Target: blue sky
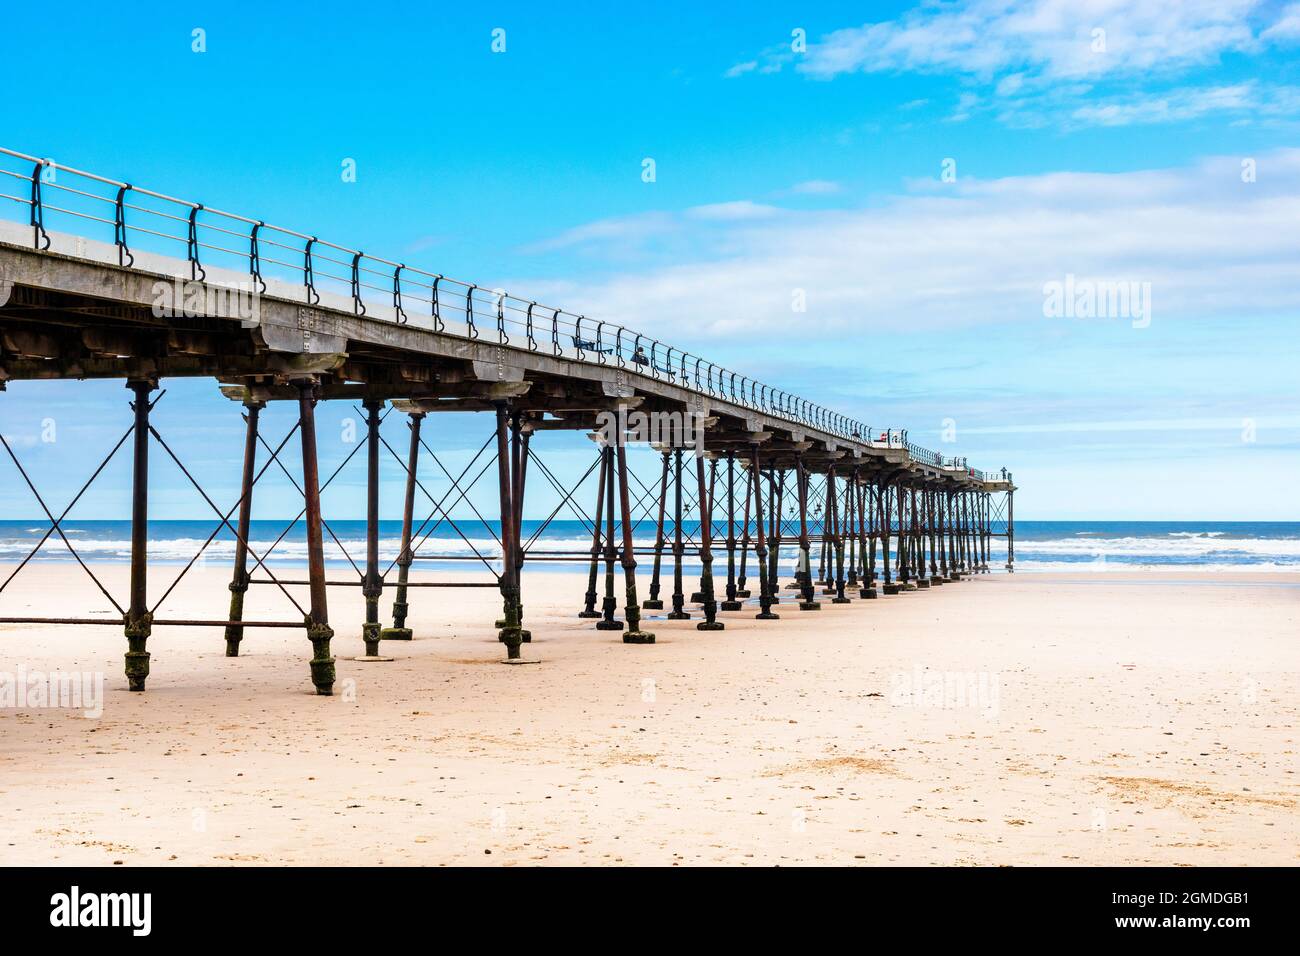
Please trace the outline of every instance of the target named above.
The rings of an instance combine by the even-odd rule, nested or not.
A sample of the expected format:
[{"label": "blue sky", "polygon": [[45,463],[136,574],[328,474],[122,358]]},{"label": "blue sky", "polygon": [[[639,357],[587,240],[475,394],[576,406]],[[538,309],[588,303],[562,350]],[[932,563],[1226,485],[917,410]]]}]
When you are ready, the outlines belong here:
[{"label": "blue sky", "polygon": [[[1235,2],[1038,2],[1019,3],[702,5],[494,4],[137,5],[129,15],[101,4],[63,3],[54,26],[48,10],[10,4],[0,42],[11,75],[31,78],[30,92],[6,98],[2,145],[318,235],[357,248],[632,326],[880,426],[908,427],[913,440],[1017,475],[1020,518],[1300,519],[1293,478],[1300,441],[1300,60],[1300,4]],[[86,452],[127,421],[120,384],[16,384],[0,400],[0,424],[38,474],[80,474]],[[240,423],[209,382],[172,382],[167,400],[178,448],[203,465],[217,489],[233,489]],[[1150,284],[1151,319],[1045,317],[1044,285],[1066,278]],[[159,476],[158,516],[203,514],[174,474]],[[79,513],[86,518],[126,515],[117,470]],[[475,447],[488,422],[457,419],[438,424],[449,447]],[[5,482],[0,517],[37,513],[20,486]],[[68,441],[40,442],[40,421],[53,413]],[[353,411],[325,409],[323,435]],[[342,182],[342,160],[356,160],[357,182]],[[555,447],[567,469],[587,454]],[[272,494],[262,502],[275,514],[292,504]],[[194,29],[205,30],[207,52],[192,52]],[[492,30],[505,30],[505,53],[492,52]],[[794,289],[806,294],[807,312],[791,310]],[[655,182],[642,181],[645,158],[655,160]]]}]

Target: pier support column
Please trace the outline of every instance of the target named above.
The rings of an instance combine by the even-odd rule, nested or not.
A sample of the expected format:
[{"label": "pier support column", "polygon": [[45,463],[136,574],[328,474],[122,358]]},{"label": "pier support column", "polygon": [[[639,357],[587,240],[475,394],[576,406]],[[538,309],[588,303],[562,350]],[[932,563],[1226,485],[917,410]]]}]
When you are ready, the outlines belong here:
[{"label": "pier support column", "polygon": [[522,602],[522,567],[525,560],[522,533],[522,515],[532,427],[524,427],[521,411],[515,410],[511,419],[512,442],[513,496],[513,539],[516,555],[513,567],[515,584],[515,607],[522,643],[531,643],[531,632],[523,626],[524,608]]},{"label": "pier support column", "polygon": [[[603,615],[594,608],[597,597],[597,577],[602,545],[602,522],[604,518],[604,500],[606,496],[606,450],[602,447],[599,453],[597,492],[593,529],[588,584],[585,596],[585,607],[577,616],[584,619],[597,619]],[[656,590],[652,585],[652,596]]]},{"label": "pier support column", "polygon": [[683,519],[682,450],[679,446],[673,450],[674,460],[674,541],[673,545],[674,569],[674,590],[672,596],[672,610],[666,615],[669,620],[684,620],[690,618],[690,613],[684,610],[683,573],[684,552],[682,523]]},{"label": "pier support column", "polygon": [[1009,573],[1014,573],[1014,518],[1013,503],[1014,489],[1008,491],[1007,496],[1007,554],[1006,571]]},{"label": "pier support column", "polygon": [[[764,518],[762,508],[761,470],[759,444],[755,442],[753,446],[750,471],[752,476],[755,519],[755,552],[759,578],[759,586],[760,611],[755,618],[761,620],[778,620],[780,616],[772,611],[774,586],[769,569],[767,549],[764,533]],[[768,479],[772,484],[775,479]]]},{"label": "pier support column", "polygon": [[807,520],[808,474],[801,456],[796,456],[797,480],[800,518],[800,536],[799,543],[800,559],[801,593],[802,599],[799,605],[801,611],[820,610],[820,603],[815,600],[810,561],[810,545]]},{"label": "pier support column", "polygon": [[845,556],[844,538],[846,525],[845,520],[846,516],[842,513],[838,494],[835,489],[835,473],[833,465],[828,473],[828,484],[832,490],[829,496],[832,510],[831,521],[833,529],[834,592],[833,604],[847,604],[852,602],[845,592],[846,585],[844,564]]},{"label": "pier support column", "polygon": [[362,592],[365,602],[365,621],[362,628],[362,635],[365,646],[365,657],[379,657],[380,626],[379,621],[379,601],[382,594],[382,580],[379,570],[379,438],[380,413],[384,404],[383,400],[367,399],[362,403],[367,415],[367,496],[366,569],[362,584]]},{"label": "pier support column", "polygon": [[655,644],[655,634],[641,630],[640,609],[636,587],[635,574],[636,563],[633,536],[633,527],[627,469],[625,437],[620,433],[617,446],[617,471],[622,532],[622,565],[625,581],[625,607],[626,629],[623,635],[623,642],[629,644]]},{"label": "pier support column", "polygon": [[748,556],[751,546],[750,529],[750,517],[751,499],[754,489],[754,477],[745,468],[746,474],[745,496],[742,519],[742,531],[740,545],[740,557],[739,568],[735,598],[739,600],[750,597],[751,593],[747,586],[747,574]]},{"label": "pier support column", "polygon": [[334,633],[328,622],[325,565],[324,561],[318,461],[314,415],[315,383],[309,379],[295,382],[299,392],[300,433],[303,468],[303,478],[310,600],[310,611],[306,619],[308,637],[312,644],[313,654],[310,664],[312,679],[318,695],[331,695],[335,679],[335,661],[331,654],[330,644]]},{"label": "pier support column", "polygon": [[875,585],[876,579],[876,514],[873,485],[870,481],[863,483],[859,499],[859,528],[862,535],[861,546],[864,556],[864,575],[863,584],[858,595],[864,599],[876,599],[878,595]]},{"label": "pier support column", "polygon": [[617,603],[615,595],[615,563],[617,559],[617,547],[614,540],[616,519],[614,511],[615,495],[615,475],[614,448],[610,446],[603,449],[605,476],[604,482],[607,496],[605,504],[606,516],[604,557],[605,565],[605,593],[602,605],[602,619],[596,623],[596,630],[623,630],[625,624],[615,618]]},{"label": "pier support column", "polygon": [[859,533],[857,524],[859,487],[858,482],[858,470],[855,465],[846,481],[845,494],[845,522],[842,536],[847,536],[847,562],[848,574],[845,582],[846,588],[853,589],[859,587],[859,564],[860,556],[858,552]]},{"label": "pier support column", "polygon": [[734,452],[728,450],[727,455],[727,473],[726,488],[727,510],[727,580],[724,600],[720,605],[720,610],[727,611],[740,610],[742,605],[737,599],[736,566],[735,558],[737,541],[735,535],[735,516],[734,473],[735,467]]},{"label": "pier support column", "polygon": [[518,547],[515,539],[517,506],[514,479],[510,446],[510,411],[508,402],[499,400],[496,404],[496,429],[502,553],[502,571],[500,582],[504,613],[503,623],[498,636],[499,641],[507,646],[507,660],[519,660],[523,636],[519,615],[519,580],[517,563]]},{"label": "pier support column", "polygon": [[249,585],[249,577],[247,571],[248,539],[250,531],[253,483],[254,479],[260,411],[265,407],[265,402],[251,399],[245,399],[246,436],[241,477],[241,494],[235,546],[234,569],[229,589],[231,593],[228,621],[225,631],[226,657],[238,657],[244,629],[242,623],[245,598]]},{"label": "pier support column", "polygon": [[832,595],[836,593],[834,577],[834,568],[835,544],[837,533],[835,489],[833,465],[828,467],[825,489],[821,527],[821,539],[818,582],[822,585],[824,595]]},{"label": "pier support column", "polygon": [[648,610],[661,610],[664,605],[659,596],[661,587],[660,580],[662,557],[666,541],[664,529],[665,525],[667,501],[667,492],[670,464],[670,452],[663,450],[661,479],[658,500],[658,508],[651,584],[648,598],[642,603],[642,608]]},{"label": "pier support column", "polygon": [[785,476],[783,468],[773,468],[769,477],[769,521],[770,525],[768,563],[769,596],[772,604],[780,604],[779,553],[783,536],[783,497]]},{"label": "pier support column", "polygon": [[409,443],[400,550],[398,561],[398,578],[392,612],[393,626],[380,631],[380,640],[413,640],[413,630],[405,625],[409,611],[408,596],[409,572],[414,560],[411,548],[421,426],[425,415],[422,411],[409,414],[410,445]]},{"label": "pier support column", "polygon": [[928,526],[930,541],[930,580],[932,586],[940,586],[945,582],[939,570],[940,550],[942,544],[942,535],[940,521],[940,514],[938,506],[939,490],[930,487],[927,491],[927,504]]},{"label": "pier support column", "polygon": [[931,586],[926,571],[926,541],[925,526],[927,519],[925,511],[925,488],[913,486],[910,493],[912,538],[914,543],[913,552],[915,584],[918,589],[927,589]]},{"label": "pier support column", "polygon": [[150,429],[149,414],[151,409],[149,393],[157,387],[154,381],[133,379],[125,385],[135,396],[131,406],[134,412],[134,436],[131,555],[130,578],[130,602],[124,625],[128,646],[125,656],[125,670],[129,691],[144,692],[149,670],[150,655],[147,650],[147,642],[151,633],[152,619],[147,603],[148,474]]},{"label": "pier support column", "polygon": [[990,573],[989,564],[991,545],[991,495],[987,492],[981,492],[982,532],[982,552],[981,571],[986,574]]},{"label": "pier support column", "polygon": [[700,557],[702,568],[700,583],[701,587],[700,597],[705,620],[697,624],[697,630],[705,631],[722,630],[726,626],[715,618],[718,610],[715,594],[712,568],[713,560],[711,546],[712,520],[712,495],[710,489],[706,487],[704,462],[706,458],[701,454],[696,454],[696,470],[699,498],[700,534]]},{"label": "pier support column", "polygon": [[891,578],[890,553],[891,527],[890,486],[887,481],[882,481],[878,494],[878,509],[882,555],[882,591],[885,596],[898,595],[900,588]]}]

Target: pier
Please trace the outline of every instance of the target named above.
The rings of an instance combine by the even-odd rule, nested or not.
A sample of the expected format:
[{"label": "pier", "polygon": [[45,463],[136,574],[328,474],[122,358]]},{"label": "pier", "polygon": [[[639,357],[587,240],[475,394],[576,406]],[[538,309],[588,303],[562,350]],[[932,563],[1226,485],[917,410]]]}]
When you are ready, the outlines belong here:
[{"label": "pier", "polygon": [[[508,660],[517,661],[531,638],[520,574],[529,562],[575,563],[587,572],[587,590],[574,596],[574,615],[634,646],[654,644],[654,620],[693,621],[701,632],[724,629],[728,616],[746,614],[766,621],[856,602],[870,616],[883,601],[1014,568],[1014,481],[1005,469],[991,473],[911,443],[902,429],[869,425],[634,330],[339,245],[323,238],[0,148],[0,390],[49,379],[116,379],[124,382],[122,438],[58,495],[32,480],[17,448],[2,436],[4,465],[50,526],[30,554],[0,582],[0,624],[108,625],[123,630],[128,687],[143,692],[150,672],[149,638],[155,626],[210,627],[235,657],[249,629],[302,627],[310,644],[310,678],[318,694],[332,694],[335,680],[329,601],[363,599],[365,656],[377,660],[417,636],[411,608],[459,587],[492,587],[501,593],[501,617],[494,623]],[[168,379],[214,379],[213,397],[245,419],[243,445],[229,449],[230,472],[241,477],[237,501],[215,501],[151,416]],[[65,533],[61,523],[110,459],[130,454],[132,472],[130,593],[111,594]],[[213,519],[213,533],[166,590],[151,589],[147,545],[151,460],[174,463]],[[22,587],[22,569],[55,537],[95,581],[115,616],[4,617],[4,593]],[[433,530],[459,527],[454,516],[480,482],[496,484],[496,514],[478,516],[496,538],[496,553],[475,553],[484,581],[413,579],[418,562],[440,562]],[[253,501],[264,478],[292,481],[303,505],[280,539],[304,523],[308,569],[287,576],[248,540]],[[331,531],[320,493],[346,466],[366,469],[366,550],[342,581],[328,576],[324,548]],[[173,588],[222,532],[236,540],[226,619],[196,619],[167,607]],[[549,551],[539,531],[523,535],[526,490],[542,480],[561,497],[542,529],[564,511],[588,529],[590,548]],[[325,465],[318,454],[315,415],[320,402],[353,403],[364,420],[364,437],[342,463]],[[437,455],[440,413],[480,413],[486,420],[480,452],[458,476],[447,472]],[[380,462],[392,458],[405,475],[400,552],[385,564],[379,550]],[[591,465],[568,485],[543,462],[547,448],[589,440]],[[252,586],[274,588],[284,597],[284,618],[246,619],[244,599]],[[260,415],[273,402],[296,408],[296,423],[286,435],[267,435]],[[451,491],[435,495],[421,479],[433,466],[450,479]],[[653,544],[636,543],[638,529],[653,531]],[[302,468],[300,482],[285,465],[292,456]]]}]

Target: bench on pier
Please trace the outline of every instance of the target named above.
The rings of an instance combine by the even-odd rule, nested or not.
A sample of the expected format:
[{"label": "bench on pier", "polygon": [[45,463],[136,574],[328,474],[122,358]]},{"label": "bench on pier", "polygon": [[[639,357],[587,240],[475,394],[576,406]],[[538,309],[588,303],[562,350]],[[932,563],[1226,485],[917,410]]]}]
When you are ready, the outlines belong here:
[{"label": "bench on pier", "polygon": [[614,350],[612,347],[597,347],[597,343],[593,341],[583,339],[576,335],[572,335],[573,344],[576,349],[584,351],[592,351],[601,354],[612,354]]}]

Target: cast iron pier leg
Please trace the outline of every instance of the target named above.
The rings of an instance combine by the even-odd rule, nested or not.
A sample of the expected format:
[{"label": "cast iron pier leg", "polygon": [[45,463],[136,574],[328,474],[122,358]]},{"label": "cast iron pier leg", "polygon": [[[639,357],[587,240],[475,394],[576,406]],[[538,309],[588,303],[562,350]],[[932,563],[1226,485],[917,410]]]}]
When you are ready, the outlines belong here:
[{"label": "cast iron pier leg", "polygon": [[623,642],[629,644],[655,644],[655,634],[642,630],[635,576],[636,563],[633,536],[633,527],[624,436],[620,435],[617,446],[617,471],[619,487],[619,499],[622,530],[622,565],[625,581],[625,614],[627,628],[623,635]]},{"label": "cast iron pier leg", "polygon": [[712,518],[712,496],[706,486],[705,477],[704,458],[703,454],[696,454],[697,480],[700,498],[699,505],[700,527],[700,559],[702,564],[701,583],[701,599],[705,620],[697,624],[697,629],[702,631],[723,630],[725,626],[722,622],[716,620],[717,604],[715,597],[712,567],[713,560],[711,546]]},{"label": "cast iron pier leg", "polygon": [[265,402],[247,399],[245,403],[246,413],[246,434],[241,481],[240,508],[237,525],[238,533],[235,545],[234,572],[229,588],[231,594],[228,623],[225,630],[226,657],[238,657],[244,629],[241,623],[243,616],[245,596],[249,586],[247,568],[247,542],[250,531],[253,481],[255,469],[259,416]]},{"label": "cast iron pier leg", "polygon": [[366,657],[378,657],[380,635],[379,612],[379,601],[382,594],[382,581],[379,570],[379,434],[380,412],[384,404],[382,400],[367,399],[362,403],[367,415],[367,532],[366,537],[367,551],[366,570],[363,581],[362,594],[365,600],[365,620],[362,633]]},{"label": "cast iron pier leg", "polygon": [[[772,611],[774,589],[767,559],[767,548],[765,543],[762,504],[762,490],[760,480],[761,473],[759,445],[755,442],[752,452],[751,474],[753,481],[753,495],[755,514],[755,553],[759,576],[760,604],[760,612],[756,615],[756,619],[765,620],[778,620],[780,616]],[[769,485],[774,484],[774,479],[769,477]]]},{"label": "cast iron pier leg", "polygon": [[665,450],[662,454],[662,471],[660,489],[658,500],[658,510],[652,576],[648,599],[644,601],[642,607],[647,610],[661,610],[664,602],[659,598],[660,590],[660,576],[663,550],[665,546],[665,536],[664,532],[667,498],[667,487],[670,463],[670,453]]},{"label": "cast iron pier leg", "polygon": [[737,593],[735,552],[736,544],[734,517],[734,471],[735,467],[734,452],[728,450],[727,455],[727,537],[726,541],[727,551],[727,573],[726,598],[719,607],[724,611],[740,610],[742,606],[737,599]]},{"label": "cast iron pier leg", "polygon": [[310,612],[306,619],[307,632],[313,648],[313,655],[310,665],[313,683],[318,695],[331,695],[335,678],[335,661],[330,652],[330,644],[334,633],[328,622],[325,567],[324,561],[317,449],[314,416],[314,383],[309,380],[298,381],[301,441],[310,599]]},{"label": "cast iron pier leg", "polygon": [[499,640],[506,645],[508,661],[520,659],[520,649],[523,637],[518,617],[519,583],[516,566],[518,550],[514,539],[515,529],[514,483],[511,464],[509,407],[506,401],[496,403],[496,426],[502,555],[502,571],[500,583],[504,609],[504,623],[498,635]]},{"label": "cast iron pier leg", "polygon": [[801,457],[797,457],[796,461],[800,522],[799,548],[800,552],[801,590],[802,599],[798,608],[803,611],[820,610],[820,604],[814,599],[815,595],[813,587],[810,557],[810,547],[807,518],[807,498],[808,474]]},{"label": "cast iron pier leg", "polygon": [[414,505],[417,486],[416,482],[421,424],[426,414],[420,412],[409,414],[410,442],[409,446],[401,538],[401,549],[398,560],[398,577],[393,608],[393,626],[380,631],[380,640],[413,640],[413,630],[405,625],[409,611],[408,590],[409,573],[413,560],[411,545]]},{"label": "cast iron pier leg", "polygon": [[672,610],[665,616],[671,620],[690,619],[690,614],[684,610],[683,575],[684,548],[682,522],[683,518],[682,449],[677,447],[674,451],[674,491],[675,495],[674,508],[674,543],[673,547],[674,565],[674,591],[672,597]]},{"label": "cast iron pier leg", "polygon": [[597,496],[594,521],[588,584],[585,596],[585,608],[578,614],[578,618],[589,619],[601,618],[601,612],[595,610],[597,578],[600,555],[604,501],[606,494],[605,486],[607,469],[606,464],[605,449],[601,448],[600,455]]},{"label": "cast iron pier leg", "polygon": [[605,560],[605,593],[602,605],[603,617],[596,625],[596,630],[623,630],[624,626],[623,622],[615,619],[617,604],[614,592],[615,573],[614,569],[617,556],[617,547],[614,540],[616,520],[614,512],[615,494],[615,474],[614,447],[606,447],[603,452],[605,461],[606,515],[605,542],[604,556]]},{"label": "cast iron pier leg", "polygon": [[150,655],[147,650],[147,641],[151,633],[152,618],[147,604],[148,482],[150,392],[157,387],[155,383],[145,380],[127,381],[127,388],[133,391],[135,396],[132,406],[135,420],[134,433],[132,535],[130,579],[130,604],[124,624],[128,647],[125,657],[125,671],[130,691],[143,692],[149,672]]},{"label": "cast iron pier leg", "polygon": [[740,559],[737,586],[735,597],[740,600],[752,596],[747,588],[747,569],[748,553],[750,549],[750,504],[754,486],[751,477],[747,475],[746,481],[742,523],[742,533],[740,545]]}]

